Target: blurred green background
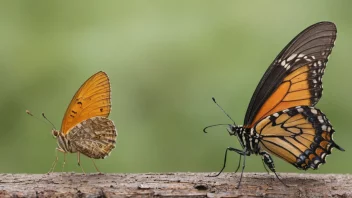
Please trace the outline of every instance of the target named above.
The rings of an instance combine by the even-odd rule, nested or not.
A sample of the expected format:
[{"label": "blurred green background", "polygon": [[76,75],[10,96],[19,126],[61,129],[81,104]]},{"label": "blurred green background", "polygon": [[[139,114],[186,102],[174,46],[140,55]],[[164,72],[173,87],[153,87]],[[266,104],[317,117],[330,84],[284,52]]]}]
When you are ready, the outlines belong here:
[{"label": "blurred green background", "polygon": [[[105,1],[1,1],[0,6],[0,72],[1,76],[0,119],[1,132],[0,139],[0,172],[13,172],[44,173],[48,171],[55,157],[56,140],[52,138],[51,127],[27,115],[26,109],[39,116],[42,111],[59,129],[64,112],[74,94],[84,81],[99,70],[107,72],[111,79],[113,108],[110,117],[116,124],[119,132],[116,148],[108,159],[95,161],[102,172],[151,172],[186,171],[199,172],[220,170],[226,146],[239,147],[238,139],[229,136],[226,130],[220,127],[207,134],[202,133],[203,126],[231,122],[213,103],[210,97],[215,96],[219,102],[238,124],[242,124],[247,106],[256,86],[266,69],[283,47],[303,29],[314,23],[326,20],[335,22],[338,28],[338,37],[324,77],[324,96],[317,106],[325,112],[336,130],[335,141],[347,151],[334,150],[327,163],[313,173],[352,173],[351,165],[352,137],[350,122],[352,109],[351,96],[351,72],[352,14],[350,1],[320,1],[295,1],[291,3],[278,1]],[[260,157],[252,156],[247,159],[246,171],[265,172]],[[275,156],[277,172],[302,172]],[[69,154],[65,171],[80,171],[74,154]],[[230,152],[226,171],[234,171],[239,158],[237,154]],[[90,159],[83,157],[82,164],[87,173],[95,171]],[[61,171],[61,164],[55,170]],[[61,163],[63,155],[59,153]]]}]

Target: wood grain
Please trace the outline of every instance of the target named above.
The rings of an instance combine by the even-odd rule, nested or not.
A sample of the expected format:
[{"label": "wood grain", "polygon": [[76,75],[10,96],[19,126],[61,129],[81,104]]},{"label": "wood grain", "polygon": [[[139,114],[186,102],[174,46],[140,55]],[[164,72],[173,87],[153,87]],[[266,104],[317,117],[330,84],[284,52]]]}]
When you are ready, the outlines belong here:
[{"label": "wood grain", "polygon": [[245,173],[240,189],[236,189],[237,183],[239,178],[239,174],[229,173],[224,173],[217,177],[208,177],[209,173],[156,173],[134,174],[93,174],[59,173],[54,173],[50,174],[0,174],[0,197],[109,197],[150,197],[154,196],[165,197],[173,197],[177,196],[184,197],[352,197],[352,175],[332,174],[306,174],[280,173],[280,176],[289,187],[286,187],[277,180],[274,175],[265,173]]}]

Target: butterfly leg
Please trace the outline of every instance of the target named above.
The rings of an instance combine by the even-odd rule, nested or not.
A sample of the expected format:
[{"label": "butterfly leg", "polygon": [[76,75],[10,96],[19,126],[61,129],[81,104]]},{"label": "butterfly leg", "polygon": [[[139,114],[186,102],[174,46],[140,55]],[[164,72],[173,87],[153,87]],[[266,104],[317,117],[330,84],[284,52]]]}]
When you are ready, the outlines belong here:
[{"label": "butterfly leg", "polygon": [[235,171],[236,174],[238,170],[239,170],[241,162],[242,155],[240,155],[240,157],[238,165]]},{"label": "butterfly leg", "polygon": [[62,172],[64,172],[64,167],[66,163],[66,153],[64,153],[64,160],[62,166]]},{"label": "butterfly leg", "polygon": [[262,157],[263,161],[266,165],[275,175],[279,181],[287,187],[288,187],[278,176],[276,172],[274,163],[270,155],[266,151],[262,151],[259,153]]},{"label": "butterfly leg", "polygon": [[56,153],[56,157],[53,163],[52,164],[52,165],[47,174],[51,174],[50,173],[54,172],[54,170],[56,166],[58,159],[57,149],[56,151],[55,149]]},{"label": "butterfly leg", "polygon": [[266,165],[264,161],[264,158],[262,158],[262,162],[264,167],[268,174],[270,174],[268,169],[267,169]]},{"label": "butterfly leg", "polygon": [[241,150],[235,148],[229,147],[228,147],[225,152],[224,163],[222,168],[219,173],[213,176],[209,175],[211,177],[216,177],[220,175],[224,169],[226,165],[227,159],[227,152],[229,151],[233,151],[239,154],[240,155],[244,155],[245,152]]},{"label": "butterfly leg", "polygon": [[80,156],[80,152],[77,152],[77,156],[78,166],[80,166],[83,173],[84,174],[86,174],[82,166],[81,165]]},{"label": "butterfly leg", "polygon": [[103,174],[101,172],[96,165],[94,160],[91,158],[95,168],[99,174]]},{"label": "butterfly leg", "polygon": [[246,157],[247,151],[246,153],[246,149],[245,147],[243,152],[242,150],[243,154],[242,155],[244,156],[242,168],[240,179],[236,188],[238,189],[240,186],[242,180],[243,174],[245,167]]}]

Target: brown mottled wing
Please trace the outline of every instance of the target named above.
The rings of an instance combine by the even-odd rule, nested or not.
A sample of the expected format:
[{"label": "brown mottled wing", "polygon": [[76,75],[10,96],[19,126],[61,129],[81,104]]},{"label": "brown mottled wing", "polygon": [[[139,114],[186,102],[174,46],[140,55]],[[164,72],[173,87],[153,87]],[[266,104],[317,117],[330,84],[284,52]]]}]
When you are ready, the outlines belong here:
[{"label": "brown mottled wing", "polygon": [[71,128],[75,126],[81,122],[95,116],[99,116],[108,117],[111,108],[110,91],[111,93],[109,78],[105,72],[100,71],[95,74],[88,79],[79,89],[74,96],[69,105],[67,109],[62,122],[61,131],[62,133],[67,134]]},{"label": "brown mottled wing", "polygon": [[314,107],[302,106],[299,106],[291,108],[275,113],[260,121],[255,125],[254,129],[260,136],[260,145],[261,149],[266,150],[272,153],[290,163],[300,169],[306,169],[310,168],[314,169],[318,168],[318,164],[325,163],[325,157],[330,154],[333,147],[343,151],[343,149],[334,142],[332,138],[334,131],[330,122],[322,112]]},{"label": "brown mottled wing", "polygon": [[97,116],[99,117],[94,117],[84,121],[77,125],[68,133],[67,137],[74,151],[79,152],[91,158],[98,159],[104,158],[109,155],[110,152],[115,148],[117,133],[114,123],[110,119],[103,117]]}]

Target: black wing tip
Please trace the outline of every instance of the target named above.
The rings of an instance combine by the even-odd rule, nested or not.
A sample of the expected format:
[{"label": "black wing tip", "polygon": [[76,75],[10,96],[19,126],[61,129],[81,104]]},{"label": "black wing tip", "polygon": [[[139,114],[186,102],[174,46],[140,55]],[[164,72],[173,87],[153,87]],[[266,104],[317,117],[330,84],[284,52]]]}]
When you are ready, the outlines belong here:
[{"label": "black wing tip", "polygon": [[332,27],[333,31],[334,30],[338,29],[336,28],[336,24],[334,22],[328,21],[320,21],[322,22],[318,22],[310,26],[310,27],[323,26],[327,26]]}]

